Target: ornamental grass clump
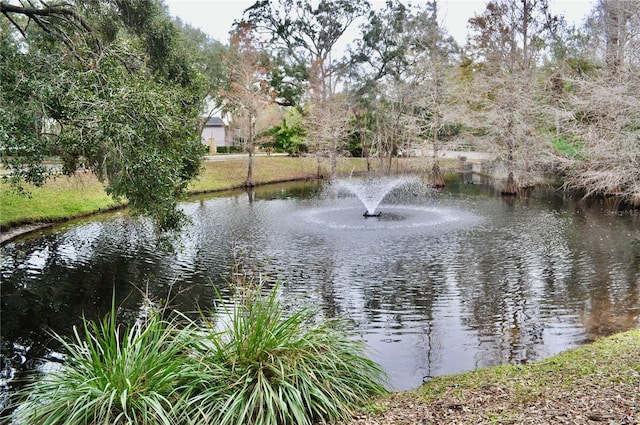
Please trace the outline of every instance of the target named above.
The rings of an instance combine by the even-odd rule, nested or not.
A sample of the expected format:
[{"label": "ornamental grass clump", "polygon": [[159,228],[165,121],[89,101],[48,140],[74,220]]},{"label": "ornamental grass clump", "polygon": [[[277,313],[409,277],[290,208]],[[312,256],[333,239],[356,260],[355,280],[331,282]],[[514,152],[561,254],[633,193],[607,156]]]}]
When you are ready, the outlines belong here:
[{"label": "ornamental grass clump", "polygon": [[168,320],[162,317],[167,312],[151,309],[131,325],[117,324],[115,307],[101,322],[85,320],[81,328],[75,328],[72,338],[53,335],[63,346],[64,362],[57,369],[47,372],[19,392],[21,400],[12,414],[12,425],[240,425],[310,425],[316,422],[348,418],[352,408],[373,396],[387,392],[382,383],[384,375],[379,366],[363,355],[364,345],[355,339],[336,321],[316,321],[314,312],[306,309],[286,316],[277,298],[277,288],[265,295],[260,284],[226,302],[215,317],[192,320],[175,311]]},{"label": "ornamental grass clump", "polygon": [[81,328],[75,328],[72,339],[54,335],[62,345],[65,356],[64,363],[54,371],[45,373],[40,379],[28,385],[25,390],[26,398],[14,412],[14,423],[31,425],[76,424],[174,425],[181,422],[179,408],[189,393],[190,377],[196,376],[185,348],[192,330],[176,320],[167,321],[162,319],[159,313],[153,311],[146,317],[129,326],[117,324],[115,309],[110,312],[100,323],[86,320]]},{"label": "ornamental grass clump", "polygon": [[246,291],[233,303],[225,303],[215,321],[207,320],[209,330],[204,333],[198,349],[202,364],[211,378],[221,385],[204,388],[200,394],[190,400],[193,423],[238,424],[269,425],[310,425],[318,421],[328,421],[348,418],[352,409],[374,395],[386,393],[383,383],[384,374],[378,365],[363,355],[364,345],[355,339],[335,320],[315,321],[315,311],[303,310],[286,316],[277,298],[277,287],[267,294],[263,294],[261,284],[253,289]]}]

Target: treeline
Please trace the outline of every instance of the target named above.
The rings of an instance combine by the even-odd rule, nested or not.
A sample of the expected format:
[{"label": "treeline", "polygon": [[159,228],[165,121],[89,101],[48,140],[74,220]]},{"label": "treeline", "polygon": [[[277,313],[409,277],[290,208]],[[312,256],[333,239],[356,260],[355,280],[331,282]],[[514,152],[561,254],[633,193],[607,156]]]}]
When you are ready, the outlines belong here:
[{"label": "treeline", "polygon": [[[438,150],[463,145],[494,153],[504,167],[506,193],[535,184],[541,172],[554,172],[564,177],[567,188],[582,190],[587,195],[613,195],[636,206],[640,204],[640,2],[599,0],[578,27],[551,12],[549,0],[497,0],[487,2],[484,11],[468,20],[468,40],[460,47],[442,25],[438,1],[429,1],[413,7],[400,1],[388,1],[383,9],[372,9],[366,1],[323,1],[315,8],[307,2],[281,0],[256,3],[237,25],[236,39],[245,41],[230,49],[241,58],[258,52],[266,56],[253,69],[256,80],[245,87],[258,87],[262,81],[264,90],[252,94],[267,103],[288,106],[279,116],[268,112],[247,119],[244,128],[257,128],[255,134],[276,143],[280,135],[293,150],[303,145],[331,159],[335,169],[335,159],[346,152],[383,161],[395,153],[411,154],[426,150],[432,154],[434,184],[443,183],[439,175]],[[348,27],[357,25],[359,34],[346,51],[336,48]],[[236,102],[235,117],[241,121],[247,108]]]},{"label": "treeline", "polygon": [[[487,2],[484,11],[469,20],[467,41],[461,46],[446,32],[437,0],[413,5],[395,0],[375,8],[366,0],[324,0],[317,2],[294,0],[258,1],[238,18],[228,40],[213,40],[201,31],[172,18],[162,0],[93,0],[63,2],[0,2],[0,136],[2,161],[13,170],[12,181],[41,184],[49,174],[43,163],[50,154],[62,158],[67,174],[80,168],[93,170],[102,178],[109,193],[126,198],[134,209],[152,215],[162,227],[171,228],[182,220],[175,207],[188,182],[197,175],[203,151],[199,133],[203,115],[221,112],[228,119],[236,137],[251,154],[259,144],[296,154],[308,152],[335,168],[341,155],[357,155],[379,163],[378,168],[390,168],[392,155],[430,152],[434,184],[439,184],[438,150],[463,145],[494,153],[504,166],[505,191],[533,185],[540,171],[562,174],[568,188],[583,190],[586,195],[614,195],[636,206],[640,202],[640,2],[600,0],[578,28],[550,11],[549,0],[498,0]],[[250,160],[246,184],[252,185],[252,164]],[[345,39],[356,36],[345,49]]]}]

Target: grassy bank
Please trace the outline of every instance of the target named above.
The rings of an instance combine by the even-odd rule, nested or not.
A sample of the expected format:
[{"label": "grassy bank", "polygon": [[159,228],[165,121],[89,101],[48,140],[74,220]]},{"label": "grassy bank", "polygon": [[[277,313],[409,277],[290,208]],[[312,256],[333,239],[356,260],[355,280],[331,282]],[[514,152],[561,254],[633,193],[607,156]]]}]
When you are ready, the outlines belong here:
[{"label": "grassy bank", "polygon": [[[43,222],[54,222],[85,215],[117,207],[122,205],[106,194],[102,185],[92,173],[80,173],[71,177],[59,176],[49,181],[42,187],[28,187],[31,196],[26,197],[16,193],[6,184],[0,184],[0,229],[5,230],[22,225]],[[266,157],[254,157],[254,183],[259,184],[315,178],[317,171],[317,164],[315,158],[300,158],[276,156]],[[190,192],[195,193],[224,190],[242,187],[246,181],[247,159],[228,159],[206,162],[200,175],[189,187]],[[366,170],[366,161],[356,158],[340,160],[338,170],[340,174],[349,174],[353,172],[361,172]],[[424,160],[412,159],[394,160],[394,169],[411,170],[427,169]],[[330,168],[325,161],[322,165],[322,173],[326,175]]]},{"label": "grassy bank", "polygon": [[373,407],[374,413],[363,415],[352,422],[360,425],[413,424],[579,424],[597,423],[618,424],[640,424],[640,329],[618,334],[529,365],[519,366],[504,366],[478,369],[468,373],[438,377],[416,390],[392,394]]},{"label": "grassy bank", "polygon": [[[40,222],[53,222],[106,210],[122,205],[105,193],[103,186],[92,173],[80,173],[71,177],[59,176],[50,180],[42,187],[27,187],[31,195],[27,196],[16,193],[6,184],[0,184],[1,207],[0,212],[0,227],[4,230],[18,226]],[[231,159],[205,163],[201,175],[190,185],[190,191],[199,192],[222,190],[241,187],[246,179],[246,159]],[[255,181],[259,184],[283,180],[305,179],[316,174],[315,162],[310,159],[281,157],[255,158]]]},{"label": "grassy bank", "polygon": [[50,180],[42,187],[27,186],[28,196],[17,193],[7,184],[0,184],[0,228],[4,230],[13,227],[32,223],[58,221],[116,207],[120,205],[105,193],[103,186],[93,174],[82,173],[70,177],[60,176]]}]

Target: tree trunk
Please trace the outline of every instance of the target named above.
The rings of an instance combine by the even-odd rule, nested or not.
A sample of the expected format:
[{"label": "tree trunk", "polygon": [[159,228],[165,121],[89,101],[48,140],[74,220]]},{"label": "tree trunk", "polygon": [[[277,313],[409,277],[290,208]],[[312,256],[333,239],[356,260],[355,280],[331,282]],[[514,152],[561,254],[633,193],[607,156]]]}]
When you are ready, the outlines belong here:
[{"label": "tree trunk", "polygon": [[391,143],[389,147],[388,158],[389,159],[388,164],[387,174],[391,174],[393,161],[393,153],[395,149],[396,146],[395,143]]},{"label": "tree trunk", "polygon": [[440,167],[437,161],[437,159],[432,168],[432,186],[438,188],[442,188],[446,186]]},{"label": "tree trunk", "polygon": [[253,115],[249,114],[249,133],[247,146],[248,154],[248,163],[247,178],[245,186],[250,188],[254,186],[253,177],[253,160],[254,138]]},{"label": "tree trunk", "polygon": [[337,158],[338,154],[337,149],[337,142],[334,140],[332,143],[332,148],[330,153],[331,169],[331,178],[335,177],[337,173]]},{"label": "tree trunk", "polygon": [[517,188],[515,182],[514,176],[512,172],[510,172],[508,176],[507,181],[505,185],[501,191],[501,194],[507,196],[512,196],[517,194]]},{"label": "tree trunk", "polygon": [[254,186],[253,177],[253,154],[252,150],[254,149],[249,149],[248,158],[248,169],[246,182],[244,186],[249,188]]},{"label": "tree trunk", "polygon": [[516,195],[517,189],[515,182],[514,175],[514,142],[512,138],[513,137],[511,129],[512,127],[512,123],[510,119],[508,125],[508,137],[509,137],[507,145],[508,149],[508,156],[507,160],[508,176],[507,181],[505,185],[501,191],[501,194],[509,196]]},{"label": "tree trunk", "polygon": [[431,62],[433,69],[433,102],[432,107],[433,113],[431,129],[433,140],[433,157],[434,163],[432,169],[432,179],[431,183],[433,187],[440,188],[445,187],[445,182],[438,162],[439,146],[439,134],[441,123],[440,105],[442,100],[440,91],[441,79],[441,75],[440,58],[438,52],[439,40],[439,34],[437,22],[437,2],[433,2],[433,6],[434,10],[433,15],[436,25],[433,33],[433,37],[431,49]]},{"label": "tree trunk", "polygon": [[323,177],[322,173],[320,157],[319,157],[316,152],[317,170],[316,176],[318,179],[322,179]]},{"label": "tree trunk", "polygon": [[626,26],[631,15],[626,9],[625,2],[603,1],[602,6],[604,7],[605,21],[605,41],[606,45],[605,60],[607,67],[613,74],[617,74],[624,63],[625,47],[627,40],[627,31]]},{"label": "tree trunk", "polygon": [[[438,103],[436,102],[434,106],[434,112],[432,132],[433,134],[433,156],[434,164],[432,168],[432,186],[439,188],[445,187],[445,184],[440,168],[438,161],[438,157],[439,141],[438,134],[440,126],[440,116],[439,112]],[[435,98],[438,99],[438,89],[436,84],[435,91]]]}]

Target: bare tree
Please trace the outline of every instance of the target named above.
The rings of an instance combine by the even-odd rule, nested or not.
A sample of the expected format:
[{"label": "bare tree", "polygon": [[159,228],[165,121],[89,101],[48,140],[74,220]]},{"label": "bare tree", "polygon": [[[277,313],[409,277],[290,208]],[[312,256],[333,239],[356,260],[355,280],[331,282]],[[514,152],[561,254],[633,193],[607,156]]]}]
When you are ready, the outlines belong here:
[{"label": "bare tree", "polygon": [[415,88],[411,111],[421,130],[420,134],[421,138],[427,136],[431,139],[431,148],[433,161],[431,183],[434,187],[445,187],[445,182],[439,165],[440,135],[445,125],[448,96],[448,87],[446,83],[446,76],[450,67],[452,56],[457,52],[458,48],[453,38],[448,35],[439,21],[438,10],[438,1],[427,1],[425,8],[419,12],[411,22],[410,44],[414,53],[413,62],[409,72]]},{"label": "bare tree", "polygon": [[595,77],[574,82],[577,89],[571,93],[569,100],[574,116],[570,132],[574,140],[577,140],[581,149],[579,157],[565,158],[562,166],[569,177],[565,183],[568,188],[583,190],[586,196],[596,195],[613,196],[621,199],[635,206],[640,206],[640,127],[638,120],[640,116],[640,78],[637,72],[627,71],[618,71],[615,78]]},{"label": "bare tree", "polygon": [[270,92],[266,77],[268,66],[268,57],[259,47],[249,27],[243,26],[231,37],[230,52],[226,59],[229,72],[229,84],[221,90],[220,94],[227,102],[226,109],[231,110],[239,123],[240,134],[243,139],[244,145],[248,155],[248,162],[247,177],[245,187],[253,187],[253,156],[255,150],[256,123],[259,116],[271,102]]},{"label": "bare tree", "polygon": [[564,120],[563,137],[572,147],[574,154],[558,153],[559,166],[568,177],[565,187],[582,190],[586,196],[607,196],[636,206],[640,206],[640,126],[637,121],[640,116],[640,17],[640,3],[635,1],[620,1],[600,0],[596,6],[587,22],[585,30],[595,44],[590,45],[590,51],[584,53],[584,57],[590,59],[593,64],[591,72],[577,73],[565,83],[571,88],[564,91],[560,104],[564,109]]},{"label": "bare tree", "polygon": [[331,177],[335,176],[337,172],[337,161],[344,148],[346,137],[351,130],[352,112],[350,101],[345,93],[329,95],[319,95],[308,102],[305,120],[305,126],[309,138],[308,143],[314,147],[317,164],[317,176],[322,177],[321,166],[322,158],[326,156],[330,157]]},{"label": "bare tree", "polygon": [[371,140],[370,153],[378,158],[379,164],[378,168],[382,172],[391,173],[394,153],[400,150],[408,152],[415,147],[415,142],[418,138],[419,131],[414,121],[407,112],[407,108],[415,92],[415,88],[408,80],[392,76],[385,78],[377,84],[378,93],[374,103],[371,107],[374,118],[372,129],[374,135]]},{"label": "bare tree", "polygon": [[626,65],[636,66],[640,65],[640,56],[638,56],[640,40],[640,2],[628,0],[599,0],[592,13],[588,28],[592,33],[597,53],[599,52],[607,70],[615,75]]},{"label": "bare tree", "polygon": [[518,186],[525,187],[531,184],[531,173],[537,154],[542,150],[544,139],[536,129],[536,120],[540,115],[541,101],[534,94],[538,88],[536,81],[536,65],[541,53],[542,31],[546,29],[548,5],[548,0],[496,0],[488,3],[484,12],[469,20],[474,35],[471,40],[469,53],[476,62],[478,72],[473,78],[475,100],[471,102],[470,118],[477,123],[476,138],[487,149],[493,151],[506,162],[506,180],[502,194],[516,194]]}]

